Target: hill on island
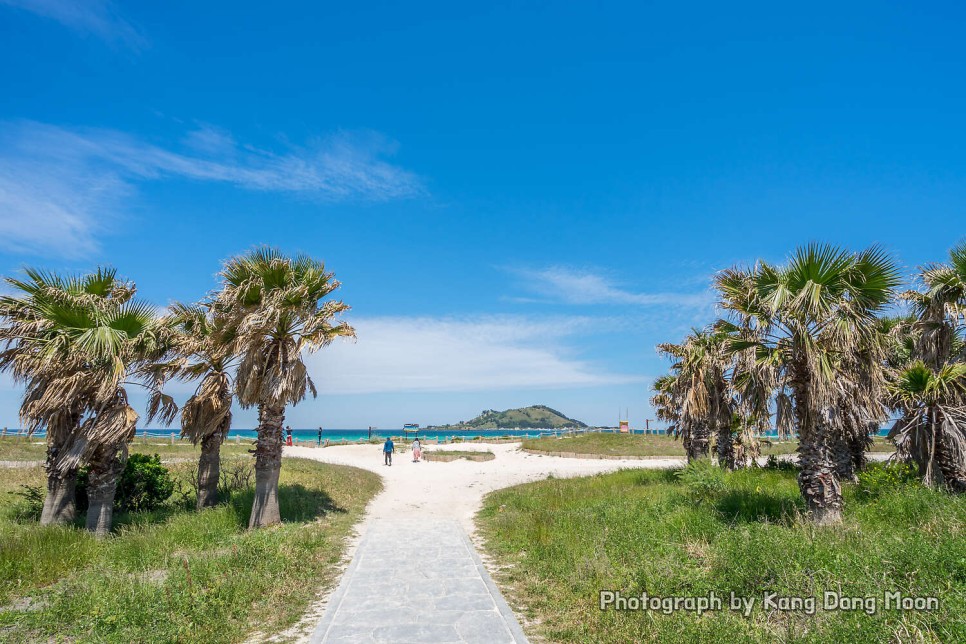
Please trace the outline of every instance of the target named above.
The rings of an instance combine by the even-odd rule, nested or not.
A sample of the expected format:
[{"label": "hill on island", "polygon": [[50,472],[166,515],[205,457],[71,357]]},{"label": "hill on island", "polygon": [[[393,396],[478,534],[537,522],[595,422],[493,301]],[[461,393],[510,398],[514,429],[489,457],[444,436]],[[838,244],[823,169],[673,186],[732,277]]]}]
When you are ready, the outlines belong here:
[{"label": "hill on island", "polygon": [[472,420],[455,424],[428,427],[428,429],[447,430],[500,429],[511,429],[515,428],[526,429],[579,428],[586,428],[587,424],[568,417],[558,411],[543,405],[535,405],[527,407],[502,411],[490,410],[485,410],[478,416]]}]

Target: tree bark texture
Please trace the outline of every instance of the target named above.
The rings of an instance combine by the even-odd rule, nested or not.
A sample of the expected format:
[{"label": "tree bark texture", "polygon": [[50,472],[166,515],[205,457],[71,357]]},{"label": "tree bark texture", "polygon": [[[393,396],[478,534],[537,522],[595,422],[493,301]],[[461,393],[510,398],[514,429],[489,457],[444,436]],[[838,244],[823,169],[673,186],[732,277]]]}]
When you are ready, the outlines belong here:
[{"label": "tree bark texture", "polygon": [[735,456],[734,443],[730,424],[726,426],[723,425],[718,428],[716,444],[716,450],[719,466],[731,470],[735,470]]},{"label": "tree bark texture", "polygon": [[112,526],[114,501],[116,493],[118,480],[125,467],[128,456],[127,442],[99,445],[91,454],[88,478],[88,491],[89,505],[85,527],[99,538],[106,537],[110,533]]},{"label": "tree bark texture", "polygon": [[225,433],[218,431],[204,437],[201,442],[201,451],[198,470],[198,484],[197,509],[202,509],[215,506],[218,501],[218,488],[220,477],[220,449]]},{"label": "tree bark texture", "polygon": [[817,525],[828,525],[841,523],[843,503],[840,484],[836,474],[836,465],[833,459],[832,446],[827,427],[820,423],[804,431],[800,435],[799,456],[801,470],[798,478],[799,486],[813,520]]},{"label": "tree bark texture", "polygon": [[259,425],[257,431],[257,440],[255,452],[255,496],[249,523],[249,529],[277,524],[281,522],[278,500],[278,483],[281,466],[283,440],[282,435],[284,419],[284,405],[278,406],[263,404],[259,406]]},{"label": "tree bark texture", "polygon": [[690,434],[690,442],[687,446],[687,458],[689,463],[700,458],[708,458],[710,451],[710,432],[708,426],[703,423],[697,423],[691,427]]}]

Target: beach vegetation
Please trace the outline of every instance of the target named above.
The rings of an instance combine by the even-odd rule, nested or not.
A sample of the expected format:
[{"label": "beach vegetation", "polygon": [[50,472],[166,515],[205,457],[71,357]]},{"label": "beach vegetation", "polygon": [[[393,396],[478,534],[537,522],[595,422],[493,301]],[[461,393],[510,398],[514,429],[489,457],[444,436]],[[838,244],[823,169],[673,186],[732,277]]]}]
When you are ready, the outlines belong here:
[{"label": "beach vegetation", "polygon": [[[0,637],[4,642],[73,641],[138,642],[216,642],[261,641],[296,624],[320,592],[334,585],[353,525],[360,519],[368,502],[382,488],[378,475],[360,469],[289,458],[281,474],[278,499],[283,524],[270,530],[247,530],[254,491],[251,479],[215,506],[198,513],[192,487],[197,480],[194,462],[168,465],[177,492],[153,510],[118,509],[115,514],[115,531],[111,539],[98,539],[84,529],[81,521],[59,526],[43,526],[25,516],[29,501],[15,493],[25,484],[41,489],[46,478],[42,466],[0,469]],[[231,450],[224,460],[222,474],[251,466],[251,456]],[[5,458],[8,439],[0,440],[0,461]],[[198,450],[188,444],[181,451]]]},{"label": "beach vegetation", "polygon": [[[629,470],[583,478],[553,478],[493,492],[486,497],[476,521],[506,600],[522,618],[532,638],[555,642],[836,641],[965,641],[966,629],[966,497],[923,486],[897,466],[872,464],[856,483],[844,482],[842,492],[846,502],[842,524],[820,527],[812,522],[797,482],[797,468],[746,468],[728,472],[703,460],[681,471]],[[723,599],[723,607],[700,614],[686,610],[600,610],[599,595],[602,590],[620,591],[625,597],[707,597],[712,593]],[[936,608],[929,610],[901,610],[886,605],[886,592],[909,597],[936,597]],[[802,603],[787,611],[764,601],[768,597],[810,598],[817,608],[810,614]],[[824,608],[825,593],[863,599],[861,609]],[[755,600],[748,613],[728,607],[730,595]],[[867,598],[875,600],[872,614],[866,614]]]}]

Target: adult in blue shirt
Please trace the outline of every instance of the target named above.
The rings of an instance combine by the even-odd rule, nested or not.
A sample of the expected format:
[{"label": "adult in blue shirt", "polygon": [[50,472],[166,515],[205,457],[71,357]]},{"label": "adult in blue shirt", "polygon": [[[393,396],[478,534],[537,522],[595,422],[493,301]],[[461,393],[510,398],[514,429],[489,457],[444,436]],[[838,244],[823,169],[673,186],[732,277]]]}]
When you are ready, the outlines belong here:
[{"label": "adult in blue shirt", "polygon": [[390,466],[392,465],[392,457],[394,449],[394,444],[389,436],[383,446],[384,458],[384,464]]}]

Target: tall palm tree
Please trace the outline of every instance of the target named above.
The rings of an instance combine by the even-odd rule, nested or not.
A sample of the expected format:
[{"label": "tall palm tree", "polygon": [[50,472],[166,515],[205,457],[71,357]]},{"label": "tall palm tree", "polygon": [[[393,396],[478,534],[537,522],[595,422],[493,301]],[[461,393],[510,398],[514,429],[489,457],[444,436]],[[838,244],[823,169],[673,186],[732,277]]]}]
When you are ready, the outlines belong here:
[{"label": "tall palm tree", "polygon": [[779,390],[788,388],[799,436],[800,488],[815,523],[839,523],[843,504],[834,456],[838,438],[844,435],[847,422],[840,413],[841,405],[851,391],[869,392],[874,388],[860,386],[848,367],[856,362],[856,355],[869,345],[878,328],[876,314],[887,304],[900,281],[895,263],[876,247],[856,254],[828,245],[813,244],[796,251],[785,266],[779,267],[761,262],[751,269],[734,269],[716,280],[723,307],[741,316],[752,310],[760,326],[758,336],[730,341],[732,351],[755,350],[758,362],[774,367]]},{"label": "tall palm tree", "polygon": [[198,485],[197,509],[217,505],[218,486],[220,474],[220,448],[230,430],[232,417],[231,408],[233,397],[233,370],[235,366],[235,355],[233,351],[233,339],[224,327],[224,319],[214,315],[208,306],[175,304],[171,308],[169,320],[175,331],[174,341],[177,358],[166,365],[166,377],[178,377],[188,380],[200,380],[195,392],[184,404],[181,415],[181,435],[201,447],[197,477]]},{"label": "tall palm tree", "polygon": [[249,527],[253,528],[281,522],[277,498],[282,449],[282,431],[286,404],[301,402],[309,391],[316,396],[316,391],[303,360],[303,351],[315,351],[340,336],[354,337],[354,330],[346,323],[336,322],[334,318],[350,308],[341,301],[322,301],[340,286],[322,263],[306,256],[287,257],[275,249],[262,247],[227,261],[220,274],[224,284],[214,303],[216,315],[226,315],[227,326],[235,336],[235,350],[241,359],[237,372],[235,390],[240,404],[246,408],[257,406],[259,421],[255,453],[256,489]]}]

